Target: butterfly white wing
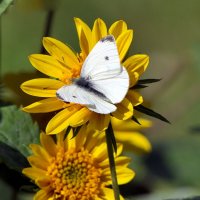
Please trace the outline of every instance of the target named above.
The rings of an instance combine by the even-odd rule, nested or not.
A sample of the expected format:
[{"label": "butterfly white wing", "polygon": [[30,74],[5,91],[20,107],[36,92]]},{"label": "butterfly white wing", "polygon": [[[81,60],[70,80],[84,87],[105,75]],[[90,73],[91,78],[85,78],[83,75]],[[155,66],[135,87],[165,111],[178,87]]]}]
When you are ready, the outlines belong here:
[{"label": "butterfly white wing", "polygon": [[77,103],[78,104],[84,105],[89,108],[88,109],[93,111],[97,113],[103,114],[107,114],[115,111],[116,110],[116,106],[106,101],[102,98],[87,90],[76,85],[77,84],[73,84],[71,85],[67,85],[62,87],[58,90],[57,90],[56,94],[58,98],[65,102]]},{"label": "butterfly white wing", "polygon": [[92,50],[86,59],[81,70],[80,79],[75,80],[73,84],[71,85],[64,86],[57,91],[57,97],[66,102],[81,104],[87,106],[91,110],[95,112],[103,114],[107,114],[115,111],[116,109],[115,103],[119,103],[123,99],[127,92],[129,84],[129,77],[127,72],[125,68],[121,67],[120,62],[119,56],[116,44],[113,36],[109,35],[99,41]]},{"label": "butterfly white wing", "polygon": [[129,76],[125,68],[123,66],[122,70],[123,69],[121,73],[116,75],[113,77],[104,79],[94,80],[95,81],[91,80],[91,82],[92,84],[94,89],[102,93],[114,104],[121,102],[125,96],[128,90],[129,86]]},{"label": "butterfly white wing", "polygon": [[116,75],[121,73],[122,69],[117,48],[114,37],[112,35],[108,35],[100,40],[94,47],[91,51],[83,64],[83,66],[81,72],[81,77],[88,78],[94,80],[98,80],[112,77]]}]

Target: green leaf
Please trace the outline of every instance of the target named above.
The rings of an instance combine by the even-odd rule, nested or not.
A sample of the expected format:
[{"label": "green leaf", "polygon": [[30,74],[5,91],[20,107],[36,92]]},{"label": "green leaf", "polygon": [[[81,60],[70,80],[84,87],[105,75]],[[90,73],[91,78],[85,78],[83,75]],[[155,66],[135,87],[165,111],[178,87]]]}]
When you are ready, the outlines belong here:
[{"label": "green leaf", "polygon": [[132,87],[129,89],[140,89],[148,87],[147,85],[137,84]]},{"label": "green leaf", "polygon": [[138,119],[134,116],[133,115],[131,119],[138,124],[141,125],[141,124]]},{"label": "green leaf", "polygon": [[131,89],[140,89],[148,87],[149,86],[143,84],[148,84],[157,82],[161,80],[162,79],[142,79],[138,81],[137,84],[130,88]]},{"label": "green leaf", "polygon": [[162,79],[142,79],[138,81],[137,84],[148,84],[157,82],[161,80]]},{"label": "green leaf", "polygon": [[3,14],[9,6],[12,2],[13,3],[14,0],[4,0],[0,1],[0,17],[1,15],[2,14]]},{"label": "green leaf", "polygon": [[82,126],[83,125],[73,128],[73,134],[72,138],[76,137],[76,136],[79,132],[79,131]]},{"label": "green leaf", "polygon": [[0,156],[2,160],[9,168],[14,169],[20,172],[21,172],[23,168],[28,167],[30,166],[25,156],[23,156],[20,152],[6,144],[2,142],[0,142]]},{"label": "green leaf", "polygon": [[26,157],[31,154],[31,152],[28,146],[29,144],[34,143],[39,143],[39,128],[37,124],[32,121],[30,114],[24,112],[19,109],[15,106],[8,106],[4,107],[0,107],[0,141],[8,145],[17,150]]},{"label": "green leaf", "polygon": [[170,123],[167,119],[160,114],[144,106],[140,104],[141,105],[139,105],[133,108],[136,110],[145,114],[156,118],[168,123]]},{"label": "green leaf", "polygon": [[68,126],[65,133],[64,138],[65,140],[66,138],[69,134],[72,127],[70,126]]}]

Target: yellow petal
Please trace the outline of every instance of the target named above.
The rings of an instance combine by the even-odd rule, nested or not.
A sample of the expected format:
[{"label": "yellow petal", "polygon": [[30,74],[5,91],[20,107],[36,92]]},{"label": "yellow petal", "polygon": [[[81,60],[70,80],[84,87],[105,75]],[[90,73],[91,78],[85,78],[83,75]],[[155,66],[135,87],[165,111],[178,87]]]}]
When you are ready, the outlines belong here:
[{"label": "yellow petal", "polygon": [[122,20],[118,20],[120,21],[117,21],[111,25],[110,29],[109,30],[109,34],[113,35],[115,38],[116,40],[120,34],[121,35],[124,31],[128,30],[127,29],[127,24]]},{"label": "yellow petal", "polygon": [[[96,159],[99,164],[100,167],[101,165],[101,168],[106,169],[104,168],[109,168],[109,160],[106,148],[105,151],[105,155],[103,154],[98,154],[102,156],[98,158],[98,156]],[[120,143],[117,143],[117,153],[114,152],[114,156],[115,160],[119,157],[117,156],[121,157],[122,156],[118,156],[122,153],[123,147],[124,146]],[[106,141],[105,140],[103,141],[98,144],[93,145],[93,149],[95,146],[99,146],[103,144],[103,143],[106,144]],[[98,135],[103,134],[104,138],[105,138],[105,133],[101,133]],[[100,152],[102,151],[100,149],[96,149]],[[127,163],[127,164],[123,166],[127,166],[129,164]]]},{"label": "yellow petal", "polygon": [[[80,105],[72,104],[71,106],[66,108],[58,113],[51,119],[47,125],[46,129],[46,133],[49,134],[55,134],[59,133],[65,129],[70,125],[71,119],[76,112],[81,109],[81,107]],[[75,123],[74,124],[75,126]]]},{"label": "yellow petal", "polygon": [[128,183],[129,182],[134,178],[135,174],[135,173],[132,169],[126,168],[122,168],[122,166],[119,170],[117,167],[116,171],[118,180],[118,183],[119,185]]},{"label": "yellow petal", "polygon": [[99,134],[104,134],[104,132],[101,132],[101,133],[97,131],[95,131],[91,129],[87,129],[86,138],[85,144],[84,145],[85,149],[86,149],[90,152],[97,146],[101,145],[104,142],[106,141],[102,138],[104,137],[99,137],[98,138]]},{"label": "yellow petal", "polygon": [[114,155],[117,156],[121,155],[121,154],[123,150],[123,145],[121,143],[117,143],[117,153]]},{"label": "yellow petal", "polygon": [[55,134],[59,133],[65,129],[69,126],[69,120],[68,120],[70,117],[72,115],[79,110],[78,109],[78,108],[74,106],[69,106],[71,107],[66,108],[58,113],[51,119],[47,125],[46,129],[46,133],[49,134]]},{"label": "yellow petal", "polygon": [[63,63],[67,66],[71,68],[79,68],[79,63],[78,59],[72,50],[67,46],[63,43],[53,38],[49,37],[44,37],[43,40],[43,44],[45,48],[48,52],[51,55],[56,59]]},{"label": "yellow petal", "polygon": [[[133,170],[126,167],[116,166],[116,170],[118,182],[119,185],[124,184],[129,182],[134,178],[135,174],[135,172]],[[109,178],[110,180],[110,185],[112,182],[111,183],[111,178],[110,170],[109,168],[105,168],[103,171],[103,175],[108,182],[109,182]]]},{"label": "yellow petal", "polygon": [[137,106],[143,103],[143,97],[137,92],[133,90],[129,90],[126,96],[128,100],[132,103],[133,106]]},{"label": "yellow petal", "polygon": [[136,123],[133,120],[129,119],[124,121],[123,120],[119,120],[113,117],[112,116],[111,120],[113,128],[115,131],[134,132],[132,131],[140,130],[144,128],[148,128],[152,126],[152,122],[149,120],[144,119],[142,118],[138,118],[138,119],[141,124],[142,125],[140,125]]},{"label": "yellow petal", "polygon": [[39,145],[35,144],[30,144],[30,147],[32,151],[34,154],[35,155],[39,157],[47,162],[49,162],[51,159],[51,157],[45,149]]},{"label": "yellow petal", "polygon": [[103,188],[103,189],[102,193],[103,191],[102,198],[100,199],[109,200],[115,200],[114,194],[114,190],[109,188],[105,188],[107,187]]},{"label": "yellow petal", "polygon": [[93,113],[86,107],[84,107],[82,108],[70,117],[69,121],[69,125],[73,127],[76,127],[81,125],[85,123],[89,120],[90,116]]},{"label": "yellow petal", "polygon": [[[100,200],[104,199],[105,200],[115,200],[114,193],[113,189],[108,188],[104,187],[106,188],[103,188],[103,193],[105,194],[101,196]],[[124,200],[124,199],[121,195],[119,196],[120,200]]]},{"label": "yellow petal", "polygon": [[115,131],[115,136],[117,141],[123,143],[126,150],[135,151],[133,152],[142,153],[147,153],[151,152],[152,148],[151,144],[147,138],[145,136],[138,132],[134,131],[130,132],[122,131]]},{"label": "yellow petal", "polygon": [[73,137],[73,131],[72,129],[65,140],[65,149],[67,147],[69,150],[72,149],[76,150],[76,146],[77,148],[76,143],[77,145],[76,141],[76,137]]},{"label": "yellow petal", "polygon": [[100,163],[108,157],[107,150],[107,146],[105,142],[103,143],[102,143],[95,147],[95,145],[91,152],[93,156],[94,159],[98,160],[98,163]]},{"label": "yellow petal", "polygon": [[133,115],[133,107],[130,101],[126,98],[121,102],[122,103],[117,104],[117,110],[111,114],[118,119],[125,120],[129,118]]},{"label": "yellow petal", "polygon": [[91,30],[86,23],[84,23],[81,19],[77,18],[74,18],[75,23],[79,39],[80,47],[82,51],[82,52],[85,59],[89,53],[91,49],[91,44],[92,34]]},{"label": "yellow petal", "polygon": [[77,150],[78,150],[84,146],[88,135],[89,131],[87,131],[87,125],[83,125],[80,129],[78,135],[77,134],[75,138],[76,140],[76,144]]},{"label": "yellow petal", "polygon": [[50,192],[50,191],[43,190],[40,190],[35,194],[34,199],[35,200],[49,200],[52,195]]},{"label": "yellow petal", "polygon": [[49,155],[54,156],[56,156],[57,152],[57,147],[52,137],[45,134],[46,133],[41,133],[40,136],[40,140],[42,145],[49,154]]},{"label": "yellow petal", "polygon": [[93,46],[101,39],[107,35],[107,28],[105,22],[101,19],[99,18],[95,20],[92,31],[92,42]]},{"label": "yellow petal", "polygon": [[140,54],[136,55],[134,55],[128,58],[123,64],[123,66],[127,69],[130,79],[130,87],[134,86],[135,84],[138,80],[138,79],[141,75],[146,69],[149,63],[149,56]]},{"label": "yellow petal", "polygon": [[45,74],[51,77],[57,78],[61,80],[64,79],[65,75],[66,73],[67,75],[71,73],[70,70],[63,66],[62,66],[60,62],[59,62],[54,58],[52,56],[39,54],[31,54],[33,55],[29,56],[29,59],[31,63],[36,69]]},{"label": "yellow petal", "polygon": [[[102,198],[98,199],[99,200],[103,200],[101,199],[106,200],[115,200],[114,194],[114,190],[109,188],[105,188],[107,187],[103,188],[103,192],[102,190],[103,194],[99,196]],[[124,200],[124,199],[120,194],[120,200]]]},{"label": "yellow petal", "polygon": [[36,184],[41,188],[45,188],[45,190],[48,190],[50,186],[51,180],[52,179],[48,176],[49,177],[40,177],[36,180]]},{"label": "yellow petal", "polygon": [[[64,147],[64,149],[66,152],[68,148],[67,145],[65,149],[65,145],[66,135],[66,130],[63,130],[63,131],[57,134],[56,135],[56,143],[58,147]],[[71,128],[70,132],[72,131],[72,130]],[[69,132],[69,134],[67,135],[71,135]]]},{"label": "yellow petal", "polygon": [[33,96],[44,97],[56,97],[56,91],[63,86],[64,86],[64,83],[60,81],[54,79],[46,78],[37,78],[39,79],[34,79],[27,81],[23,83],[22,82],[21,88],[24,92],[28,94]]},{"label": "yellow petal", "polygon": [[46,173],[46,171],[38,168],[29,167],[31,168],[27,168],[23,169],[22,173],[26,175],[28,177],[33,180],[38,179],[36,178],[41,177],[45,175]]},{"label": "yellow petal", "polygon": [[44,170],[46,170],[48,165],[49,165],[49,163],[43,159],[40,158],[42,157],[34,156],[30,156],[29,155],[28,160],[32,167],[34,167]]},{"label": "yellow petal", "polygon": [[34,103],[29,105],[29,106],[24,107],[23,109],[25,112],[34,113],[45,113],[55,111],[63,108],[67,106],[67,104],[60,100],[56,97],[51,97],[53,98],[48,98]]},{"label": "yellow petal", "polygon": [[124,58],[131,44],[133,37],[133,30],[129,30],[125,31],[117,38],[116,43],[117,45],[120,58],[120,60],[121,62]]},{"label": "yellow petal", "polygon": [[92,113],[91,117],[90,118],[90,123],[88,124],[89,128],[91,128],[93,130],[103,131],[106,130],[110,121],[110,115],[103,115],[95,113]]},{"label": "yellow petal", "polygon": [[[115,164],[116,166],[119,165],[117,166],[127,167],[130,162],[131,159],[127,157],[123,156],[118,156],[120,157],[116,157],[115,160]],[[104,162],[106,161],[100,162],[99,166],[102,168],[109,168],[109,160],[107,158],[106,162]]]}]

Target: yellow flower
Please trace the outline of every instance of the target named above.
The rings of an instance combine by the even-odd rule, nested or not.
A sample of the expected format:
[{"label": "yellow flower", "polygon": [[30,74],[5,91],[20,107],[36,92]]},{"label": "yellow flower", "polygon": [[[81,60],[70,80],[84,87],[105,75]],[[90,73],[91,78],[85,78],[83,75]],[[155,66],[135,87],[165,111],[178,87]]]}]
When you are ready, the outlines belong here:
[{"label": "yellow flower", "polygon": [[140,132],[141,129],[148,128],[152,126],[152,122],[148,120],[142,118],[138,118],[138,119],[141,124],[141,125],[138,124],[133,121],[134,120],[129,119],[125,121],[119,120],[113,117],[112,116],[111,120],[115,136],[117,142],[123,143],[124,145],[124,149],[127,151],[132,151],[135,153],[147,153],[151,152],[152,148],[152,146],[149,140],[141,133]]},{"label": "yellow flower", "polygon": [[[120,120],[125,120],[130,119],[133,115],[134,107],[142,103],[143,99],[141,95],[132,88],[137,82],[141,74],[145,71],[149,61],[149,56],[141,54],[131,56],[125,60],[125,56],[131,44],[133,37],[133,30],[127,28],[127,24],[121,20],[114,22],[108,30],[104,22],[102,19],[96,19],[92,29],[80,19],[75,17],[75,22],[80,43],[81,53],[75,54],[68,46],[57,40],[49,37],[43,38],[43,44],[49,55],[34,54],[29,57],[31,64],[38,70],[52,78],[39,78],[27,81],[21,85],[21,89],[28,94],[39,97],[44,97],[46,98],[23,108],[24,111],[32,113],[42,113],[56,111],[60,111],[48,122],[46,129],[46,134],[55,134],[60,132],[69,126],[76,127],[86,123],[87,122],[95,129],[101,131],[105,130],[107,128],[110,121],[111,115]],[[126,69],[129,75],[129,89],[125,97],[117,106],[117,110],[110,114],[100,114],[90,111],[86,106],[70,103],[65,103],[56,97],[56,91],[63,86],[69,84],[71,79],[79,77],[82,65],[89,53],[97,42],[107,35],[113,35],[116,41],[121,63]]]},{"label": "yellow flower", "polygon": [[[105,137],[101,137],[102,134],[92,131],[88,131],[86,126],[82,126],[79,133],[76,137],[72,138],[72,129],[66,139],[64,136],[64,132],[56,135],[56,141],[52,139],[52,137],[43,133],[40,134],[41,145],[33,144],[30,145],[33,155],[27,157],[31,167],[23,169],[23,173],[34,181],[35,183],[40,189],[36,194],[34,199],[37,200],[82,200],[88,199],[95,200],[114,200],[113,190],[109,187],[112,183],[107,152],[107,146],[105,141]],[[117,154],[114,155],[115,159],[118,184],[124,184],[132,180],[135,174],[132,170],[127,167],[130,160],[128,157],[120,156],[122,149],[122,145],[118,144]]]}]

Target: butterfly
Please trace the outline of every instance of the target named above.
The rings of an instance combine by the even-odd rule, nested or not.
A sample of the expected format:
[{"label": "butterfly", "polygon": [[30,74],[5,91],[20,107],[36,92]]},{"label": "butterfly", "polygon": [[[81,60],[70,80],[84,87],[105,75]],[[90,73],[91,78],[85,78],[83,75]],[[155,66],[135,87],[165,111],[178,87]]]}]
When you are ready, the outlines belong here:
[{"label": "butterfly", "polygon": [[114,112],[117,108],[114,104],[120,103],[123,99],[128,91],[129,85],[129,76],[125,68],[120,64],[120,60],[118,51],[116,43],[114,38],[111,34],[99,40],[93,48],[87,57],[84,62],[80,73],[80,77],[73,79],[71,85],[66,85],[57,90],[56,94],[59,99],[65,102],[80,104],[86,106],[90,110],[102,114],[108,114]]}]

